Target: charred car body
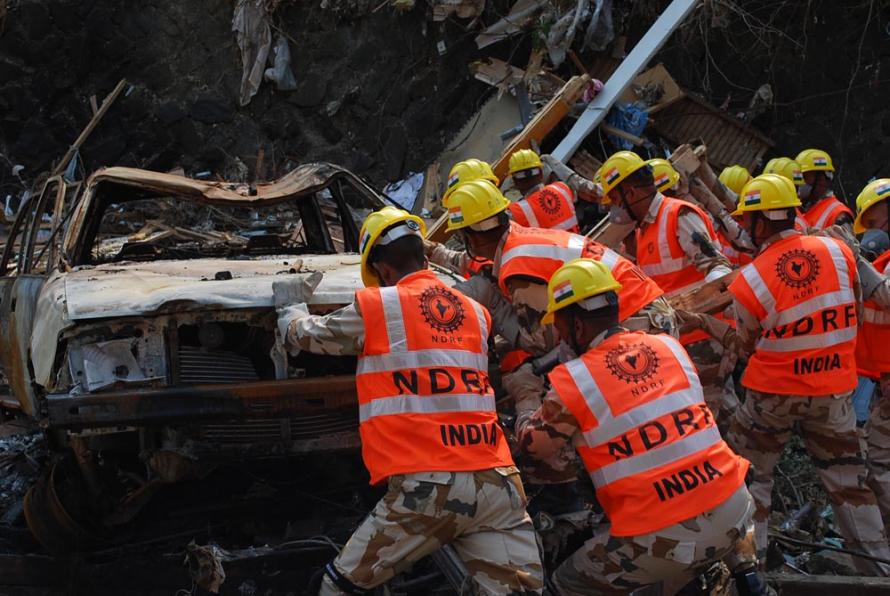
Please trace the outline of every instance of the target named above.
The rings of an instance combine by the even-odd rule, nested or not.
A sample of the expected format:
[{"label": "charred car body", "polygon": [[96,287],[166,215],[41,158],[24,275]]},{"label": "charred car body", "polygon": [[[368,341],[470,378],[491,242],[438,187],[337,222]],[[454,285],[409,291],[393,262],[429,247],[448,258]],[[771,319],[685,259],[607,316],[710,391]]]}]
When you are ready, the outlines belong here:
[{"label": "charred car body", "polygon": [[65,505],[73,486],[89,500],[104,503],[100,525],[106,528],[129,521],[161,486],[194,475],[199,468],[221,462],[345,449],[358,447],[354,358],[286,354],[276,341],[271,285],[279,276],[324,273],[309,308],[320,314],[350,303],[361,284],[356,252],[361,221],[370,211],[384,206],[384,198],[352,173],[331,164],[307,164],[272,183],[255,186],[195,180],[180,176],[119,167],[97,171],[79,190],[54,177],[19,214],[0,262],[0,361],[5,405],[35,419],[45,430],[56,453],[65,455],[25,497],[25,516],[34,535],[52,551],[85,545],[84,537],[101,530]]}]

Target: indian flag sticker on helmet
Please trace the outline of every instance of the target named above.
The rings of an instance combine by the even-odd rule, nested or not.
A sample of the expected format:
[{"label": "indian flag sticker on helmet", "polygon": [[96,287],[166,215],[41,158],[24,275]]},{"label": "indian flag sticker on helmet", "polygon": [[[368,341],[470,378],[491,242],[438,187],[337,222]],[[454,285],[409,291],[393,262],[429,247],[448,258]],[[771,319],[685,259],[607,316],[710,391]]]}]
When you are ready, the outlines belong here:
[{"label": "indian flag sticker on helmet", "polygon": [[793,170],[792,173],[792,177],[794,182],[803,182],[803,178],[802,173],[800,170]]},{"label": "indian flag sticker on helmet", "polygon": [[746,206],[755,205],[759,205],[761,202],[761,191],[757,189],[753,189],[748,191],[745,195],[744,200]]},{"label": "indian flag sticker on helmet", "polygon": [[669,181],[669,177],[667,173],[663,173],[655,179],[655,185],[656,187],[660,187]]},{"label": "indian flag sticker on helmet", "polygon": [[449,219],[450,223],[454,224],[458,224],[463,223],[464,219],[461,207],[455,207],[450,209],[449,210]]},{"label": "indian flag sticker on helmet", "polygon": [[554,302],[559,303],[573,296],[574,292],[570,281],[567,281],[562,284],[556,287],[553,292]]},{"label": "indian flag sticker on helmet", "polygon": [[460,182],[460,178],[459,174],[455,174],[449,178],[447,182],[447,185],[449,189],[455,186],[456,185]]},{"label": "indian flag sticker on helmet", "polygon": [[605,179],[607,184],[612,184],[620,175],[619,171],[618,171],[617,167],[612,167],[605,175]]},{"label": "indian flag sticker on helmet", "polygon": [[365,232],[362,236],[360,242],[360,254],[364,253],[371,236],[369,232]]},{"label": "indian flag sticker on helmet", "polygon": [[877,196],[881,196],[885,194],[890,193],[890,183],[885,183],[875,188],[875,193]]},{"label": "indian flag sticker on helmet", "polygon": [[827,166],[828,164],[827,159],[824,157],[815,157],[813,162],[815,166]]}]

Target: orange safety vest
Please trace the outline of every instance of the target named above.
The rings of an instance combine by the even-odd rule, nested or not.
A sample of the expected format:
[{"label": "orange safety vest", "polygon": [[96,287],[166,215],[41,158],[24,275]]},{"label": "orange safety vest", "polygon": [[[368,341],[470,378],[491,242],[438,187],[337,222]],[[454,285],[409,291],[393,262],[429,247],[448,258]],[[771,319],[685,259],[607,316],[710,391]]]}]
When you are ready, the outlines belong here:
[{"label": "orange safety vest", "polygon": [[556,182],[547,185],[524,198],[510,204],[509,209],[514,220],[521,225],[528,227],[560,229],[575,233],[580,232],[574,204],[574,193],[565,183]]},{"label": "orange safety vest", "polygon": [[577,258],[593,258],[607,265],[615,278],[622,286],[619,295],[619,317],[622,321],[632,316],[664,293],[654,281],[650,279],[634,264],[614,251],[586,237],[560,230],[523,227],[512,221],[507,237],[502,247],[497,274],[499,284],[505,296],[509,296],[505,280],[515,276],[527,277],[541,280],[545,285],[562,265]]},{"label": "orange safety vest", "polygon": [[735,268],[745,265],[753,261],[753,256],[749,253],[736,249],[722,229],[718,229],[717,234],[718,240],[720,244],[722,253],[730,262]]},{"label": "orange safety vest", "polygon": [[715,508],[731,496],[744,482],[749,463],[734,453],[722,439],[713,415],[705,403],[700,381],[688,355],[676,340],[667,335],[622,331],[610,336],[580,357],[554,369],[549,376],[553,389],[578,422],[583,440],[577,451],[593,481],[598,500],[611,521],[611,532],[617,536],[635,536],[655,532]]},{"label": "orange safety vest", "polygon": [[[866,300],[864,304],[863,321],[858,333],[856,348],[856,362],[859,374],[874,379],[879,379],[882,373],[890,373],[890,311],[885,310],[873,300]],[[890,249],[875,260],[873,264],[875,268],[886,276],[890,273]]]},{"label": "orange safety vest", "polygon": [[852,220],[853,216],[851,209],[838,200],[834,194],[831,194],[816,203],[802,215],[808,226],[817,230],[822,230],[834,224],[840,215],[847,214]]},{"label": "orange safety vest", "polygon": [[855,261],[849,248],[833,238],[808,236],[789,229],[782,233],[782,238],[769,246],[748,265],[741,269],[740,275],[728,286],[737,303],[760,321],[763,332],[749,361],[742,379],[743,386],[765,393],[785,395],[824,396],[851,391],[857,384],[854,354],[857,335],[856,299],[853,289],[856,277]]},{"label": "orange safety vest", "polygon": [[493,264],[492,260],[475,257],[469,259],[466,269],[463,275],[465,279],[471,279],[474,275],[478,275],[482,273],[486,266],[490,266]]},{"label": "orange safety vest", "polygon": [[807,233],[809,225],[803,214],[799,208],[795,208],[795,229],[800,232]]},{"label": "orange safety vest", "polygon": [[687,257],[678,240],[678,219],[682,209],[689,209],[700,217],[707,228],[709,239],[716,250],[720,250],[721,246],[708,215],[695,205],[681,200],[663,196],[655,220],[652,224],[645,224],[636,230],[636,249],[637,265],[667,293],[680,292],[705,279],[705,274],[696,269],[692,261]]},{"label": "orange safety vest", "polygon": [[392,475],[436,471],[472,471],[514,464],[496,414],[494,394],[488,379],[488,340],[491,323],[489,314],[481,305],[444,285],[432,271],[425,270],[408,275],[392,287],[362,289],[356,292],[356,301],[366,328],[364,347],[358,359],[356,383],[358,393],[362,455],[374,485]]}]

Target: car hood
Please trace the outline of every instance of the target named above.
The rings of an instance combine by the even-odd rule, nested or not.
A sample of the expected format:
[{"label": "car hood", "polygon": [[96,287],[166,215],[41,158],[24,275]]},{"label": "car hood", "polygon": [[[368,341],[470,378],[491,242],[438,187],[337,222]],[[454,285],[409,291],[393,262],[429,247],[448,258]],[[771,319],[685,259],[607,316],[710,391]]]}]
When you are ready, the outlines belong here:
[{"label": "car hood", "polygon": [[324,275],[311,300],[314,305],[351,304],[356,290],[363,287],[360,276],[358,255],[339,254],[304,257],[279,257],[257,260],[202,259],[182,261],[128,262],[74,269],[63,277],[67,319],[74,321],[114,317],[122,317],[191,310],[273,307],[272,282],[321,271]]}]

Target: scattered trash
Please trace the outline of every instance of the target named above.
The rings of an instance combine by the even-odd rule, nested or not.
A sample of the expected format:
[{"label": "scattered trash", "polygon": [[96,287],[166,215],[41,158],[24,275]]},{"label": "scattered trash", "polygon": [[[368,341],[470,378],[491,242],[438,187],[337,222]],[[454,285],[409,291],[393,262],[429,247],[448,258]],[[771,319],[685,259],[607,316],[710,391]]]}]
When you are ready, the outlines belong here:
[{"label": "scattered trash", "polygon": [[[607,120],[608,124],[620,131],[624,131],[637,137],[642,134],[646,127],[648,120],[648,112],[635,104],[621,104],[613,107],[610,111]],[[625,137],[614,134],[609,134],[608,137],[611,143],[621,150],[632,150],[637,143],[632,142]]]},{"label": "scattered trash", "polygon": [[547,0],[517,0],[507,15],[484,30],[475,40],[478,48],[481,49],[519,33],[525,28],[535,14],[547,4]]},{"label": "scattered trash", "polygon": [[418,195],[423,187],[424,179],[424,173],[416,173],[412,172],[404,179],[386,186],[383,192],[400,206],[408,211],[413,211]]},{"label": "scattered trash", "polygon": [[185,561],[189,567],[189,572],[196,585],[212,593],[218,593],[226,578],[222,562],[228,553],[216,545],[200,546],[192,542],[187,545],[187,552]]},{"label": "scattered trash", "polygon": [[258,90],[262,81],[271,46],[271,32],[268,14],[264,0],[238,0],[234,12],[232,23],[232,31],[236,33],[238,45],[241,53],[242,63],[242,77],[238,103],[242,106],[247,105]]},{"label": "scattered trash", "polygon": [[482,14],[486,4],[485,0],[435,0],[432,2],[433,20],[437,22],[442,21],[452,15],[462,19],[473,18],[477,17]]},{"label": "scattered trash", "polygon": [[278,35],[272,52],[274,56],[273,61],[273,66],[265,70],[264,77],[267,81],[273,82],[279,91],[291,91],[297,89],[297,83],[291,70],[291,56],[288,41],[283,35]]}]

